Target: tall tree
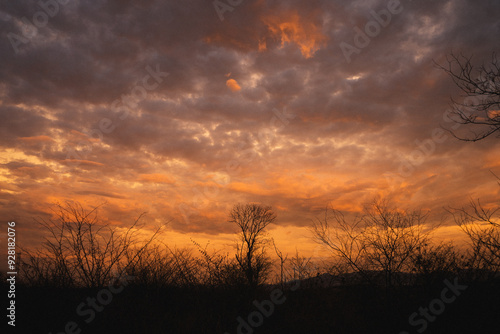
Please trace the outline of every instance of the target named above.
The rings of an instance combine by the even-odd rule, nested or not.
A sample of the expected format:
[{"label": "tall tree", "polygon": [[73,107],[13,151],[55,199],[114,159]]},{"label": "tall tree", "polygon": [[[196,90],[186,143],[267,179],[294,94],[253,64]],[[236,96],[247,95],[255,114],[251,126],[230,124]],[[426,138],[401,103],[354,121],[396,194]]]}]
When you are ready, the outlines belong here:
[{"label": "tall tree", "polygon": [[276,215],[270,206],[264,206],[256,204],[236,204],[230,212],[230,222],[236,224],[240,230],[239,239],[236,246],[237,250],[236,255],[236,259],[247,280],[248,285],[252,288],[254,288],[265,280],[270,267],[270,262],[269,258],[266,254],[264,245],[266,241],[265,237],[265,228],[276,219]]}]

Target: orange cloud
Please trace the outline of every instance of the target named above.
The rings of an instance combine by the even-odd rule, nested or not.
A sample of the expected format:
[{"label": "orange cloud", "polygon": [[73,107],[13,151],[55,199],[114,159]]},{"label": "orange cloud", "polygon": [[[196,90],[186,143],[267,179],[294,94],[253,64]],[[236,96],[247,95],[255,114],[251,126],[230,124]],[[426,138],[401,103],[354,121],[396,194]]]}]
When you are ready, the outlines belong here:
[{"label": "orange cloud", "polygon": [[26,143],[46,142],[54,141],[53,139],[49,137],[44,135],[39,135],[41,136],[25,137],[19,137],[19,141],[20,140]]},{"label": "orange cloud", "polygon": [[[298,45],[304,58],[309,58],[323,45],[326,40],[319,27],[313,22],[308,22],[295,11],[292,11],[283,16],[269,16],[264,18],[263,20],[272,34],[280,38],[283,47],[286,43],[294,43]],[[259,49],[265,49],[265,47],[259,44]]]},{"label": "orange cloud", "polygon": [[259,40],[258,46],[258,50],[262,52],[262,51],[266,51],[267,50],[267,46],[265,40]]},{"label": "orange cloud", "polygon": [[493,119],[494,118],[500,118],[500,110],[491,110],[489,111],[488,112],[488,117]]},{"label": "orange cloud", "polygon": [[143,174],[139,175],[139,181],[144,182],[161,183],[168,184],[172,184],[176,182],[171,178],[166,175],[157,173],[153,173],[155,174]]},{"label": "orange cloud", "polygon": [[227,87],[232,91],[235,92],[241,90],[241,88],[237,82],[236,80],[232,79],[228,79],[226,82]]},{"label": "orange cloud", "polygon": [[65,163],[65,164],[77,166],[77,165],[90,166],[104,166],[104,164],[98,162],[86,160],[70,159],[64,159],[66,160],[62,160],[61,163]]},{"label": "orange cloud", "polygon": [[249,194],[269,196],[274,194],[270,191],[271,190],[266,189],[259,185],[255,183],[254,183],[232,182],[228,187],[228,189],[238,192]]},{"label": "orange cloud", "polygon": [[42,179],[48,177],[50,174],[50,169],[44,166],[38,166],[32,167],[24,166],[22,167],[16,168],[16,169],[12,171],[12,174],[19,176],[27,176],[34,179],[38,179],[38,178]]}]

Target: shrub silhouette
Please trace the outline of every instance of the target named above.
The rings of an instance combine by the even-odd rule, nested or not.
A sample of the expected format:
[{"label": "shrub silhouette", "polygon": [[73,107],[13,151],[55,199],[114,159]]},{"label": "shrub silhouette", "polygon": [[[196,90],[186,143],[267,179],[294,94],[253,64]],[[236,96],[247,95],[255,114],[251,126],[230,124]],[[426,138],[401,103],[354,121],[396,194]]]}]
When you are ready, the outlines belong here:
[{"label": "shrub silhouette", "polygon": [[141,214],[125,232],[119,232],[118,228],[113,228],[99,220],[97,212],[99,207],[95,207],[89,210],[84,209],[81,204],[68,202],[64,205],[58,205],[55,211],[57,220],[51,220],[39,219],[38,222],[45,228],[49,235],[45,239],[42,247],[33,251],[24,249],[20,267],[22,275],[28,284],[39,285],[53,285],[61,287],[86,287],[91,288],[105,286],[119,272],[123,272],[141,262],[141,257],[147,254],[148,247],[161,231],[161,227],[155,230],[150,238],[142,241],[138,235],[140,225]]}]

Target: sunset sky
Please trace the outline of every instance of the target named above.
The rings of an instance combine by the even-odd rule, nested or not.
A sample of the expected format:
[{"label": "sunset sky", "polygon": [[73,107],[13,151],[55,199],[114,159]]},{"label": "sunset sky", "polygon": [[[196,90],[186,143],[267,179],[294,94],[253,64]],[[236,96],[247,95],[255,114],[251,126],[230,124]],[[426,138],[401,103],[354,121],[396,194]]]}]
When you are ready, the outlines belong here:
[{"label": "sunset sky", "polygon": [[[442,129],[454,126],[446,116],[452,98],[464,101],[456,85],[435,63],[445,65],[451,52],[473,57],[475,64],[488,63],[499,49],[500,23],[500,2],[496,0],[343,1],[203,0],[178,1],[48,0],[45,8],[31,1],[3,1],[0,5],[0,215],[3,221],[19,222],[18,242],[35,244],[41,240],[40,228],[33,218],[49,216],[52,205],[73,199],[89,207],[105,203],[98,214],[111,224],[127,226],[144,211],[147,228],[169,221],[164,239],[172,245],[190,245],[190,237],[203,244],[230,245],[237,230],[226,219],[233,204],[254,202],[272,206],[279,217],[269,231],[284,251],[310,253],[315,247],[307,228],[329,206],[354,214],[378,195],[400,207],[430,210],[429,224],[442,223],[440,237],[455,238],[459,235],[444,208],[480,198],[485,205],[499,202],[500,188],[492,173],[500,175],[500,138],[492,137],[476,143],[460,142]],[[464,125],[455,131],[466,135],[468,130]]]}]

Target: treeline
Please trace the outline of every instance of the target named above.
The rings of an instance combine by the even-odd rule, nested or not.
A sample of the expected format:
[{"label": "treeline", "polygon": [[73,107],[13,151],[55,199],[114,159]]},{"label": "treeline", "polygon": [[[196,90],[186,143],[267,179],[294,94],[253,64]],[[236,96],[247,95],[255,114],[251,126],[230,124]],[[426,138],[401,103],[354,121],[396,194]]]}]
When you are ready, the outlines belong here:
[{"label": "treeline", "polygon": [[348,275],[359,282],[380,283],[387,287],[412,284],[430,284],[444,275],[457,275],[466,280],[485,280],[497,277],[500,271],[500,222],[497,208],[485,208],[478,202],[471,202],[468,207],[450,210],[450,214],[468,238],[468,247],[457,247],[451,242],[446,243],[432,239],[433,228],[427,223],[427,215],[419,211],[411,211],[394,208],[384,201],[374,201],[361,215],[348,219],[339,211],[327,207],[323,217],[317,218],[311,227],[311,236],[319,244],[317,255],[329,252],[331,256],[322,260],[307,258],[297,252],[292,256],[283,253],[266,232],[267,226],[275,221],[276,216],[271,207],[255,204],[236,204],[229,214],[229,222],[236,225],[240,231],[235,238],[235,254],[212,251],[193,240],[193,248],[171,248],[163,239],[163,227],[156,228],[148,238],[140,237],[143,226],[141,216],[125,229],[102,224],[98,216],[98,207],[87,210],[77,203],[57,206],[57,220],[36,220],[45,228],[46,236],[41,247],[34,249],[23,249],[20,254],[19,272],[23,283],[30,286],[84,287],[91,288],[104,286],[121,272],[135,277],[135,284],[163,286],[247,286],[252,289],[264,284],[281,284],[298,279],[306,279],[326,274],[340,278]]},{"label": "treeline", "polygon": [[[22,250],[19,261],[20,297],[19,323],[27,325],[26,314],[38,324],[29,323],[27,332],[41,329],[58,333],[71,319],[79,316],[75,309],[90,296],[106,295],[105,290],[122,291],[118,294],[107,293],[114,301],[104,308],[104,302],[96,306],[96,315],[87,325],[86,318],[79,319],[82,333],[139,333],[225,333],[284,333],[333,332],[344,333],[409,332],[440,332],[452,325],[457,333],[499,324],[494,313],[499,313],[500,225],[498,208],[486,208],[479,202],[472,202],[467,207],[450,210],[450,215],[468,238],[468,247],[460,247],[434,239],[425,213],[392,207],[385,201],[375,201],[358,216],[348,217],[331,207],[311,225],[311,235],[318,245],[319,254],[331,254],[323,259],[303,257],[297,252],[292,255],[283,253],[265,230],[277,218],[271,207],[257,204],[237,204],[229,213],[229,222],[238,227],[239,232],[235,237],[235,254],[210,249],[195,242],[191,248],[172,248],[164,240],[162,227],[157,227],[145,239],[140,215],[128,228],[113,227],[100,222],[97,207],[87,210],[77,203],[57,206],[55,220],[37,220],[45,228],[46,236],[40,248]],[[452,300],[442,289],[455,289],[458,294],[450,305],[435,297],[445,296],[445,300]],[[434,312],[427,317],[419,313],[422,307],[434,302]],[[468,319],[480,318],[483,327],[470,327]],[[116,289],[125,277],[126,289]],[[449,310],[442,316],[443,310],[435,308],[441,305]],[[280,302],[269,304],[274,298]]]}]

